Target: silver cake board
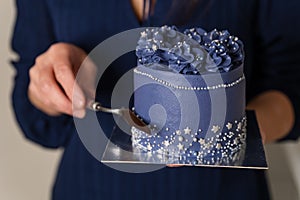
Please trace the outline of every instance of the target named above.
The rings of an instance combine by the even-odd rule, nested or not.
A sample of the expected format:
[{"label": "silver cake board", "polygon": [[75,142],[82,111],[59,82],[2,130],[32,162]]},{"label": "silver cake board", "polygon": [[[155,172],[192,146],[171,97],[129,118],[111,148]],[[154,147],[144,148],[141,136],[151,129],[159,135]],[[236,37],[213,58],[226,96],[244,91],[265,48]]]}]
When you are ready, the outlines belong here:
[{"label": "silver cake board", "polygon": [[246,147],[243,158],[239,163],[231,164],[216,164],[192,163],[183,159],[175,158],[168,158],[161,155],[146,153],[142,153],[136,152],[132,147],[131,140],[131,136],[123,131],[116,125],[113,130],[110,140],[108,142],[105,150],[102,157],[101,162],[108,164],[127,165],[146,165],[168,165],[170,164],[188,166],[211,167],[239,168],[256,169],[268,169],[264,148],[255,115],[255,113],[251,111],[247,111],[247,128]]}]

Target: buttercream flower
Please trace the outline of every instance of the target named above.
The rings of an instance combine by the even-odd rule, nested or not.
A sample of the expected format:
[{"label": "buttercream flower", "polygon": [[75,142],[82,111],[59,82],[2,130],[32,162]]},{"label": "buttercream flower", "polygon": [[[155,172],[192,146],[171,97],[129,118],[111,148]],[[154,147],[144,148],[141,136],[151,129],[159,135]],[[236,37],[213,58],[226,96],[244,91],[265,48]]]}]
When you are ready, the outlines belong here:
[{"label": "buttercream flower", "polygon": [[139,59],[139,64],[146,65],[151,67],[151,63],[158,63],[162,66],[165,65],[165,70],[171,71],[184,74],[198,74],[208,72],[227,72],[241,65],[243,61],[243,44],[239,39],[231,35],[227,30],[223,31],[214,30],[210,32],[207,32],[200,28],[187,29],[182,33],[178,32],[177,27],[162,26],[164,27],[158,28],[146,29],[146,31],[142,33],[136,50],[136,54]]}]

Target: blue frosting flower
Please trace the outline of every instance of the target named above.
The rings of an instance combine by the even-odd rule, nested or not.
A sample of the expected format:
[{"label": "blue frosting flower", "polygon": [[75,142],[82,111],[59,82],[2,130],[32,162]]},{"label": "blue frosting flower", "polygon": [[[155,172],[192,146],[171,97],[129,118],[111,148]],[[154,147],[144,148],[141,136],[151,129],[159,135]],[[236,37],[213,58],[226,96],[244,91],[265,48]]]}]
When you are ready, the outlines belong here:
[{"label": "blue frosting flower", "polygon": [[243,44],[238,38],[230,35],[228,31],[217,31],[216,29],[208,33],[204,30],[200,28],[196,28],[188,29],[181,33],[174,27],[163,26],[159,28],[146,29],[146,31],[142,32],[136,50],[136,54],[138,58],[138,63],[146,66],[153,67],[153,66],[157,67],[159,65],[151,65],[154,63],[160,64],[159,66],[165,70],[171,71],[184,74],[199,74],[205,72],[227,72],[240,66],[243,62],[244,55],[243,54]]}]

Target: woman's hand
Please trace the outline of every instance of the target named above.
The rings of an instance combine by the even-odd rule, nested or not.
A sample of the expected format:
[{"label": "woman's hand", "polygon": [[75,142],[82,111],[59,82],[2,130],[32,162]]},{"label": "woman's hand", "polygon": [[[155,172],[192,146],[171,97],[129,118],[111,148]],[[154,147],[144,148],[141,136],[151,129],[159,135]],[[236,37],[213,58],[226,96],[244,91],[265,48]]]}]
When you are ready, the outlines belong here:
[{"label": "woman's hand", "polygon": [[182,167],[186,165],[181,164],[168,164],[165,166],[170,167]]},{"label": "woman's hand", "polygon": [[78,71],[87,55],[83,50],[71,44],[63,43],[55,43],[46,52],[37,57],[34,65],[30,70],[30,81],[28,91],[29,98],[32,104],[42,111],[51,116],[56,116],[62,114],[66,114],[73,115],[80,118],[84,117],[85,113],[85,109],[88,99],[94,97],[94,79],[96,68],[94,64],[90,61],[86,62],[85,68],[82,66],[80,73],[86,76],[84,81],[80,82],[81,79],[76,78]]},{"label": "woman's hand", "polygon": [[271,90],[272,91],[267,91],[259,95],[250,101],[247,106],[247,110],[255,110],[259,126],[263,143],[270,143],[282,138],[287,135],[292,128],[294,124],[295,116],[293,106],[289,99],[286,95],[279,91]]}]

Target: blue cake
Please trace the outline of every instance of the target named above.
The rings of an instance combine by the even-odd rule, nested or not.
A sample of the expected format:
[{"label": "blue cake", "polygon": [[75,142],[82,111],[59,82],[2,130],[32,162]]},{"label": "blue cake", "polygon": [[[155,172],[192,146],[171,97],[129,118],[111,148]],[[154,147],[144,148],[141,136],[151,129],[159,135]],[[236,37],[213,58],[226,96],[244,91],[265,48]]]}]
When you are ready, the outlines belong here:
[{"label": "blue cake", "polygon": [[142,32],[136,50],[136,54],[138,58],[138,65],[134,70],[134,112],[150,125],[152,132],[151,136],[135,127],[131,127],[133,150],[147,156],[151,154],[165,159],[181,161],[192,164],[232,165],[241,163],[245,152],[246,128],[245,105],[245,78],[243,72],[243,63],[244,59],[243,44],[238,38],[230,35],[228,31],[221,31],[215,30],[208,32],[200,28],[187,29],[181,32],[175,27],[164,26],[157,28],[149,28]]}]

